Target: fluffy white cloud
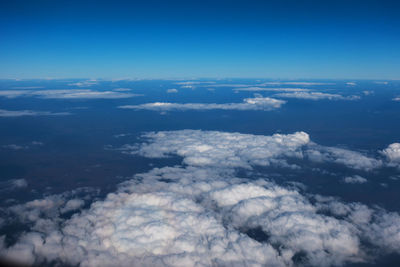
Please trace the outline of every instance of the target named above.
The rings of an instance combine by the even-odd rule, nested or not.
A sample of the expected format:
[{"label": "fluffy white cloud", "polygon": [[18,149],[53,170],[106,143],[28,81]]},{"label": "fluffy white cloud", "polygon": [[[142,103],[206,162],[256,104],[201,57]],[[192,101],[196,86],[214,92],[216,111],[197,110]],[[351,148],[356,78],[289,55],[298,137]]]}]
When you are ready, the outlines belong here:
[{"label": "fluffy white cloud", "polygon": [[395,101],[400,101],[400,97],[396,97],[391,100]]},{"label": "fluffy white cloud", "polygon": [[346,183],[355,184],[359,184],[366,183],[367,181],[367,179],[358,175],[353,175],[355,176],[349,176],[344,178],[343,181]]},{"label": "fluffy white cloud", "polygon": [[346,97],[339,94],[334,94],[318,92],[292,92],[290,93],[283,93],[275,94],[276,97],[289,98],[303,99],[314,100],[328,99],[329,100],[355,100],[361,98],[358,96],[353,95],[351,96],[346,96]]},{"label": "fluffy white cloud", "polygon": [[386,158],[388,161],[388,165],[391,166],[396,166],[400,167],[400,143],[392,143],[394,144],[390,144],[388,147],[381,151],[381,155],[382,153]]},{"label": "fluffy white cloud", "polygon": [[56,116],[71,115],[71,113],[67,112],[55,112],[43,111],[23,110],[12,110],[14,111],[8,110],[0,109],[0,117],[11,117],[30,116]]},{"label": "fluffy white cloud", "polygon": [[139,154],[148,157],[165,157],[172,153],[176,154],[183,157],[186,164],[197,166],[234,167],[240,167],[249,168],[253,165],[260,165],[267,166],[274,163],[282,165],[286,163],[284,157],[293,157],[302,158],[302,154],[301,147],[309,143],[309,135],[303,132],[286,135],[278,134],[267,136],[235,133],[229,133],[214,131],[186,130],[181,131],[171,131],[145,134],[144,137],[148,139],[151,143],[144,143],[139,147],[126,145],[122,149],[128,153]]},{"label": "fluffy white cloud", "polygon": [[38,90],[34,91],[22,90],[6,90],[0,91],[0,96],[9,98],[24,97],[36,97],[48,99],[113,99],[128,98],[142,95],[136,94],[123,92],[115,90],[113,91],[98,91],[86,89],[60,89],[58,90]]},{"label": "fluffy white cloud", "polygon": [[184,163],[189,165],[204,166],[226,166],[250,168],[251,165],[258,165],[267,166],[273,164],[275,165],[295,168],[295,165],[291,165],[286,162],[286,158],[293,158],[310,160],[314,162],[321,162],[341,164],[350,168],[362,170],[371,170],[384,166],[381,160],[366,156],[358,152],[341,148],[321,146],[311,142],[308,134],[304,132],[298,132],[286,135],[278,134],[267,136],[211,131],[189,130],[182,130],[180,131],[174,131],[151,133],[144,134],[144,137],[150,140],[150,143],[145,143],[140,146],[135,146],[125,145],[120,149],[127,153],[138,154],[148,157],[165,157],[172,153],[176,154],[184,158]]},{"label": "fluffy white cloud", "polygon": [[144,110],[162,111],[181,110],[213,110],[217,109],[224,110],[268,110],[280,108],[283,104],[287,103],[285,101],[267,97],[256,97],[254,98],[247,98],[243,100],[243,103],[226,103],[222,104],[212,103],[175,103],[161,102],[149,103],[137,105],[131,105],[119,106],[119,108],[127,109]]},{"label": "fluffy white cloud", "polygon": [[59,214],[67,206],[81,208],[80,198],[73,196],[67,202],[65,197],[53,196],[10,208],[17,214],[29,221],[35,221],[33,230],[21,236],[17,243],[9,247],[0,247],[0,256],[30,264],[45,261],[60,261],[67,264],[85,266],[136,266],[287,266],[302,265],[323,266],[342,265],[346,263],[368,261],[381,252],[400,252],[400,216],[396,213],[390,213],[378,208],[371,208],[358,203],[344,203],[332,198],[304,195],[294,188],[285,188],[270,181],[241,178],[235,175],[235,167],[247,167],[260,164],[267,165],[283,156],[302,157],[301,148],[310,144],[308,134],[301,132],[289,135],[258,136],[246,134],[184,130],[180,131],[152,133],[146,134],[147,143],[125,149],[149,158],[162,157],[173,154],[183,157],[184,166],[157,168],[145,173],[138,174],[132,179],[121,184],[115,193],[110,193],[105,199],[94,202],[91,207],[64,220]]}]

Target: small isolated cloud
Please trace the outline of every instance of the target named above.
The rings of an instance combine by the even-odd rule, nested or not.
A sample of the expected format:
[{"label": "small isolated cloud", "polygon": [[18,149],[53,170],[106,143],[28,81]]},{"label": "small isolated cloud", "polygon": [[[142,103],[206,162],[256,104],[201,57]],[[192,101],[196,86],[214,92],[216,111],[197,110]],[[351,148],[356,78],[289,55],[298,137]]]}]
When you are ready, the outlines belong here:
[{"label": "small isolated cloud", "polygon": [[173,89],[169,89],[168,88],[167,93],[178,93],[178,90],[174,88]]},{"label": "small isolated cloud", "polygon": [[392,143],[394,144],[390,144],[388,147],[381,151],[381,154],[385,156],[388,162],[388,165],[391,166],[395,166],[400,167],[400,143]]},{"label": "small isolated cloud", "polygon": [[375,81],[374,83],[377,84],[386,85],[390,82],[384,81]]},{"label": "small isolated cloud", "polygon": [[343,180],[345,183],[354,184],[362,184],[367,182],[367,179],[358,175],[353,175],[355,176],[349,176],[344,178]]},{"label": "small isolated cloud", "polygon": [[30,148],[28,146],[24,146],[13,144],[8,144],[6,145],[1,146],[6,149],[17,150],[22,150]]},{"label": "small isolated cloud", "polygon": [[6,110],[0,109],[0,117],[11,117],[30,116],[58,116],[71,115],[71,113],[67,112],[55,112],[43,111],[23,110],[15,110],[17,111]]},{"label": "small isolated cloud", "polygon": [[23,90],[15,91],[10,90],[4,91],[0,91],[0,96],[9,98],[24,97],[35,97],[47,99],[113,99],[128,98],[132,97],[141,96],[140,94],[126,93],[122,91],[98,91],[87,89],[62,89],[58,90],[52,90],[22,91]]},{"label": "small isolated cloud", "polygon": [[36,146],[40,146],[44,145],[44,143],[39,141],[32,141],[31,144]]},{"label": "small isolated cloud", "polygon": [[128,136],[132,135],[129,133],[122,133],[120,134],[116,134],[112,136],[115,138],[119,138]]},{"label": "small isolated cloud", "polygon": [[252,110],[270,110],[279,108],[287,102],[285,101],[267,97],[258,97],[254,98],[247,98],[243,100],[243,103],[226,103],[222,104],[212,103],[177,103],[161,102],[149,103],[137,105],[131,105],[119,106],[119,108],[126,109],[145,110],[162,111],[181,110],[179,111],[192,110]]},{"label": "small isolated cloud", "polygon": [[80,82],[73,83],[67,84],[70,86],[87,87],[95,85],[99,84],[98,83],[98,81],[93,79],[89,80],[88,80]]},{"label": "small isolated cloud", "polygon": [[396,97],[391,100],[395,101],[400,101],[400,97]]},{"label": "small isolated cloud", "polygon": [[311,100],[320,100],[324,99],[333,100],[355,100],[361,98],[358,96],[353,95],[351,96],[343,96],[338,94],[334,94],[317,92],[294,92],[290,93],[281,93],[273,95],[277,97],[288,98],[304,99]]},{"label": "small isolated cloud", "polygon": [[365,95],[370,95],[374,94],[374,91],[370,90],[364,90],[363,93]]},{"label": "small isolated cloud", "polygon": [[358,84],[355,82],[346,82],[346,85],[351,86],[355,86]]},{"label": "small isolated cloud", "polygon": [[10,191],[27,187],[28,183],[25,179],[10,179],[12,180],[2,181],[0,183],[0,192],[3,192]]}]

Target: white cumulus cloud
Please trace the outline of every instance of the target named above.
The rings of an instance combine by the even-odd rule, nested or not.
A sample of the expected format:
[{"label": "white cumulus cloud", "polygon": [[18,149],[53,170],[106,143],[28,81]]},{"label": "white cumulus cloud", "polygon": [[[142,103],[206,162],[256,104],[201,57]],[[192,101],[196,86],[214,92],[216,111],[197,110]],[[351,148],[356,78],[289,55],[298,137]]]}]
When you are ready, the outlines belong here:
[{"label": "white cumulus cloud", "polygon": [[394,144],[390,144],[388,147],[381,151],[381,155],[382,154],[386,157],[389,166],[396,166],[400,167],[400,143],[392,143]]},{"label": "white cumulus cloud", "polygon": [[184,130],[178,131],[150,133],[143,136],[148,142],[132,147],[125,147],[125,152],[132,152],[149,158],[162,157],[174,154],[182,157],[183,166],[156,168],[145,173],[135,175],[132,179],[121,184],[116,192],[108,194],[105,199],[96,201],[88,208],[65,220],[60,214],[63,209],[82,208],[82,202],[74,195],[68,197],[55,195],[12,207],[12,211],[24,219],[34,223],[32,231],[24,233],[15,244],[8,246],[0,240],[0,255],[7,259],[29,264],[39,264],[44,261],[84,266],[291,266],[301,265],[322,266],[342,265],[346,263],[371,261],[382,252],[400,252],[400,215],[377,208],[373,208],[357,203],[345,203],[331,197],[303,195],[297,188],[286,188],[264,179],[250,179],[238,177],[234,168],[270,164],[283,157],[303,157],[301,149],[310,144],[308,134],[301,132],[287,135],[259,136],[247,134]]}]

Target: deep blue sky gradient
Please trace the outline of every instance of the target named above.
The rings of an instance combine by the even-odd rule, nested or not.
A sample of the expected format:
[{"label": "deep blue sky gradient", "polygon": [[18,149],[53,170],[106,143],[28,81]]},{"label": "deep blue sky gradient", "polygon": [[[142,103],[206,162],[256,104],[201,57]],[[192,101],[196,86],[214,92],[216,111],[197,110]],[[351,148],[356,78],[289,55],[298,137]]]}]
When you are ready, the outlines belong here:
[{"label": "deep blue sky gradient", "polygon": [[400,1],[284,1],[97,1],[11,1],[1,0],[0,5],[0,78],[156,78],[233,77],[286,78],[379,79],[400,79]]}]

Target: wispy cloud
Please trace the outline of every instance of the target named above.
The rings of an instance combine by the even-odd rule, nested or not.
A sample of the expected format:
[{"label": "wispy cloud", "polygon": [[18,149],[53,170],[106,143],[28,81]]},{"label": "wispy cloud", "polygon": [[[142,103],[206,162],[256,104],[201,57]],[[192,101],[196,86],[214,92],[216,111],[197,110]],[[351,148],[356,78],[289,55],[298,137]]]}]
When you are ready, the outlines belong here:
[{"label": "wispy cloud", "polygon": [[316,82],[266,82],[262,84],[265,85],[289,85],[306,86],[323,85],[334,85],[335,83]]},{"label": "wispy cloud", "polygon": [[92,79],[90,80],[89,80],[78,82],[67,84],[70,86],[87,87],[94,86],[92,85],[97,85],[99,81]]},{"label": "wispy cloud", "polygon": [[71,113],[67,112],[55,112],[43,111],[23,110],[6,110],[0,109],[0,117],[11,117],[30,116],[58,116],[71,115]]},{"label": "wispy cloud", "polygon": [[234,91],[262,91],[281,92],[306,92],[310,91],[310,89],[300,88],[277,88],[259,87],[245,87],[243,88],[235,88]]},{"label": "wispy cloud", "polygon": [[35,91],[19,90],[8,90],[0,91],[0,96],[9,98],[24,97],[35,97],[49,99],[114,99],[127,98],[139,96],[143,96],[140,94],[127,93],[120,91],[98,91],[87,89],[64,89],[59,90],[39,90]]},{"label": "wispy cloud", "polygon": [[290,93],[281,93],[273,95],[277,97],[288,98],[304,99],[311,100],[320,100],[324,99],[333,100],[356,100],[361,98],[358,96],[353,95],[349,96],[343,96],[339,94],[334,94],[318,92],[292,92]]},{"label": "wispy cloud", "polygon": [[254,98],[247,98],[243,100],[243,103],[226,103],[222,104],[212,103],[178,103],[160,102],[150,103],[135,105],[131,105],[119,106],[119,108],[126,109],[144,110],[163,111],[179,110],[183,111],[188,110],[246,110],[270,110],[279,108],[287,102],[285,101],[267,97],[258,97]]}]

